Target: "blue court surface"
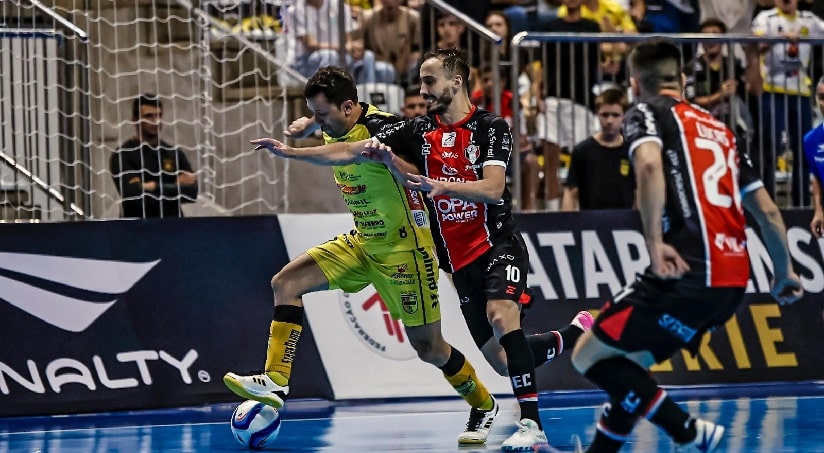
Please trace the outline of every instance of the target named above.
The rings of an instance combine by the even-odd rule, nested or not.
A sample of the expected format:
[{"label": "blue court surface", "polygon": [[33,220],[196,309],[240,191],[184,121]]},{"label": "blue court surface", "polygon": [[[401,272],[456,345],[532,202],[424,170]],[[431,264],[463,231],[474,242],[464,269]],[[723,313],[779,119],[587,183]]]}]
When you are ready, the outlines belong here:
[{"label": "blue court surface", "polygon": [[[515,403],[511,397],[501,396],[502,412],[485,447],[458,447],[454,438],[462,430],[468,412],[465,403],[458,399],[346,402],[311,400],[290,401],[282,413],[284,421],[275,446],[270,451],[293,452],[458,452],[499,451],[500,445],[514,429]],[[232,438],[228,421],[235,403],[149,411],[0,419],[0,452],[249,452]],[[726,425],[727,433],[718,452],[824,452],[824,383],[808,383],[778,385],[695,387],[687,389],[670,389],[670,394],[688,407],[693,414]],[[573,451],[572,435],[582,436],[585,446],[592,437],[603,397],[598,391],[546,393],[541,395],[541,416],[551,444],[560,451]],[[673,444],[665,434],[646,421],[636,427],[631,441],[622,452],[673,452]]]}]

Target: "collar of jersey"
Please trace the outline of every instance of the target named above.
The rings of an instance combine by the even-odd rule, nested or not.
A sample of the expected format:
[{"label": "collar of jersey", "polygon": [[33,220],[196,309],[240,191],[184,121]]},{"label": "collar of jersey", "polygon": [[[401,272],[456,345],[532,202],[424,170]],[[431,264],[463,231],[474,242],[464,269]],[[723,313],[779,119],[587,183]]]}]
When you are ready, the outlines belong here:
[{"label": "collar of jersey", "polygon": [[447,129],[454,129],[458,128],[467,122],[473,115],[476,112],[477,108],[474,104],[470,104],[471,108],[468,114],[461,120],[454,124],[446,124],[442,122],[440,115],[435,115],[435,119],[439,127]]}]

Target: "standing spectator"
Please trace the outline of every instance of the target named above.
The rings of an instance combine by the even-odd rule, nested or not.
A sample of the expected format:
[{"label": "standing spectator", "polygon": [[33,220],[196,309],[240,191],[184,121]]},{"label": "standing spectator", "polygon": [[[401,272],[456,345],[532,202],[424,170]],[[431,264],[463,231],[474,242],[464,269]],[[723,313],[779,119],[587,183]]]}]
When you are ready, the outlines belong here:
[{"label": "standing spectator", "polygon": [[[598,44],[564,43],[554,43],[547,46],[547,57],[543,63],[545,76],[543,90],[545,96],[536,119],[537,137],[542,141],[544,165],[544,190],[547,210],[558,210],[560,206],[561,188],[559,173],[561,152],[562,148],[570,149],[597,130],[597,121],[589,108],[593,86],[598,83]],[[583,33],[596,34],[600,32],[599,24],[591,20],[582,18],[582,0],[563,0],[568,12],[565,17],[553,19],[545,31],[552,32]],[[573,69],[577,77],[571,77]]]},{"label": "standing spectator", "polygon": [[[824,123],[821,123],[805,135],[803,142],[805,159],[813,176],[811,181],[812,191],[812,198],[814,214],[810,227],[812,232],[816,237],[820,238],[824,236],[824,198],[822,195],[822,183],[824,176]],[[818,82],[816,86],[816,102],[820,112],[824,116],[824,76]]]},{"label": "standing spectator", "polygon": [[[752,120],[745,102],[746,95],[744,75],[745,71],[742,61],[732,55],[726,55],[723,50],[725,46],[718,42],[706,42],[701,45],[701,50],[698,55],[685,65],[684,72],[686,76],[685,94],[687,99],[707,110],[716,118],[726,123],[736,134],[738,145],[746,150],[746,146],[752,133]],[[718,19],[708,18],[700,25],[700,32],[708,34],[727,34],[726,24]],[[732,69],[728,59],[732,59]]]},{"label": "standing spectator", "polygon": [[635,181],[628,154],[628,145],[621,133],[621,126],[625,113],[629,106],[626,91],[618,88],[609,88],[595,98],[595,109],[600,125],[600,131],[577,145],[572,152],[570,166],[564,188],[562,203],[562,211],[574,211],[590,209],[628,209],[634,207],[635,189]]},{"label": "standing spectator", "polygon": [[724,426],[693,417],[668,396],[650,375],[649,368],[685,348],[696,354],[705,332],[721,326],[740,308],[749,278],[745,210],[754,217],[773,265],[774,279],[771,293],[780,304],[791,304],[803,295],[800,279],[793,270],[786,236],[787,232],[779,210],[756,177],[746,156],[738,154],[731,130],[704,111],[695,108],[681,98],[681,52],[673,42],[652,39],[640,43],[629,55],[632,90],[639,102],[625,115],[624,128],[637,178],[638,202],[643,232],[651,263],[646,271],[604,305],[592,329],[583,335],[576,345],[571,362],[580,373],[607,393],[609,400],[602,411],[589,452],[618,452],[642,416],[660,427],[678,444],[705,452],[713,452],[723,438]]},{"label": "standing spectator", "polygon": [[195,202],[198,192],[197,177],[185,154],[180,150],[160,139],[163,109],[161,101],[153,94],[141,94],[133,101],[132,112],[132,119],[135,123],[136,135],[125,142],[110,156],[110,169],[116,188],[122,199],[122,216],[128,218],[169,217],[183,217],[181,204]]},{"label": "standing spectator", "polygon": [[376,60],[391,63],[402,85],[413,79],[417,71],[417,64],[421,55],[421,31],[420,16],[418,12],[401,4],[401,0],[382,0],[380,5],[373,9],[365,11],[361,23],[360,31],[366,48],[374,52]]},{"label": "standing spectator", "polygon": [[412,119],[418,116],[424,115],[427,113],[425,101],[420,93],[420,85],[411,85],[405,89],[404,98],[404,104],[402,109],[403,117],[406,119]]},{"label": "standing spectator", "polygon": [[798,11],[798,0],[776,0],[776,8],[760,12],[753,22],[753,33],[759,36],[785,37],[787,41],[782,43],[760,45],[761,59],[761,72],[764,78],[761,111],[761,122],[766,130],[762,131],[770,147],[752,155],[760,165],[761,175],[769,191],[774,189],[775,157],[781,153],[782,133],[787,135],[787,142],[794,161],[791,182],[792,204],[796,207],[808,206],[810,201],[809,190],[809,172],[804,169],[802,163],[802,134],[812,128],[811,87],[809,68],[812,45],[798,42],[799,37],[824,37],[824,22],[809,11]]},{"label": "standing spectator", "polygon": [[[358,28],[348,4],[334,0],[297,0],[283,11],[283,15],[287,47],[286,58],[292,68],[308,78],[321,67],[339,64],[339,52],[341,44],[346,46],[346,65],[353,73],[359,75],[355,78],[356,83],[395,83],[395,69],[388,63],[375,60],[374,52],[365,49],[362,40],[358,41],[356,34]],[[344,29],[347,39],[345,43],[340,43],[339,15],[344,14]]]}]

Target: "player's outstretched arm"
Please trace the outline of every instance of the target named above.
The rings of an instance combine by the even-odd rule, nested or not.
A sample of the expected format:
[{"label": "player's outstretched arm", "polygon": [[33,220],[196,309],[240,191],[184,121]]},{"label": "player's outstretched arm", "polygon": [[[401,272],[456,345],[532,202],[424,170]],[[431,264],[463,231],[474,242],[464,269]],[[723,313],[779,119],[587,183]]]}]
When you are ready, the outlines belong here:
[{"label": "player's outstretched arm", "polygon": [[781,304],[790,304],[802,297],[803,291],[800,279],[793,269],[787,242],[787,230],[779,210],[763,186],[746,194],[742,201],[746,210],[750,213],[758,224],[768,252],[773,263],[775,277],[771,293],[774,298]]},{"label": "player's outstretched arm", "polygon": [[388,145],[381,143],[378,139],[373,137],[364,146],[362,153],[363,157],[372,161],[384,164],[398,181],[408,188],[420,190],[413,178],[420,173],[419,169],[413,164],[396,155]]},{"label": "player's outstretched arm", "polygon": [[255,147],[255,149],[266,149],[271,153],[279,157],[301,160],[319,165],[343,165],[360,162],[369,161],[362,154],[363,146],[370,140],[365,140],[358,142],[340,142],[311,147],[299,148],[292,147],[272,138],[259,138],[250,141]]}]

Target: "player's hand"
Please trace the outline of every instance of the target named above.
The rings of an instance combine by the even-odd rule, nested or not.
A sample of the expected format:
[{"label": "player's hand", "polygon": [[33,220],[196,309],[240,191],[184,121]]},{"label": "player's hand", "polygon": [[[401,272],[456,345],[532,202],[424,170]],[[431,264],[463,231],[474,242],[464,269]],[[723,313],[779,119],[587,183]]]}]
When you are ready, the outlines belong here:
[{"label": "player's hand", "polygon": [[428,192],[428,197],[433,198],[439,195],[445,194],[447,191],[446,183],[421,175],[407,173],[406,177],[410,187],[423,192]]},{"label": "player's hand", "polygon": [[377,139],[373,138],[365,144],[361,155],[366,158],[374,162],[382,163],[389,167],[392,165],[392,161],[394,157],[391,147],[380,142]]},{"label": "player's hand", "polygon": [[803,296],[804,291],[799,277],[793,272],[791,274],[774,282],[771,289],[770,293],[779,304],[784,305],[792,304]]},{"label": "player's hand", "polygon": [[662,279],[677,279],[682,277],[686,272],[690,270],[688,263],[683,259],[676,249],[668,244],[662,242],[649,246],[649,250],[651,261],[651,269],[654,275]]},{"label": "player's hand", "polygon": [[303,138],[307,137],[317,130],[318,126],[315,122],[314,118],[302,117],[293,121],[284,132],[286,136],[294,138]]},{"label": "player's hand", "polygon": [[824,212],[816,211],[814,215],[810,225],[810,229],[812,233],[815,237],[820,238],[824,235]]},{"label": "player's hand", "polygon": [[270,138],[260,138],[249,141],[255,146],[255,150],[264,149],[277,156],[286,158],[291,157],[294,153],[291,152],[292,148],[277,140]]}]

